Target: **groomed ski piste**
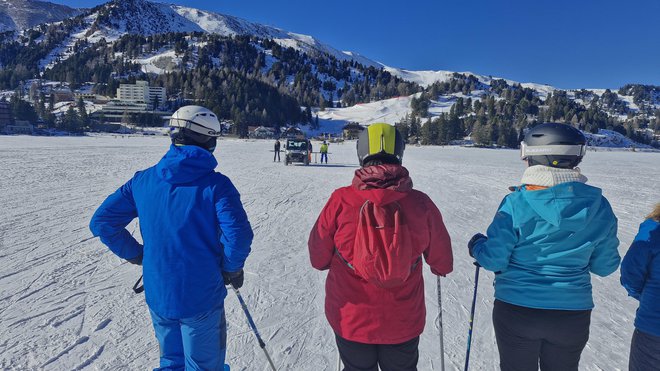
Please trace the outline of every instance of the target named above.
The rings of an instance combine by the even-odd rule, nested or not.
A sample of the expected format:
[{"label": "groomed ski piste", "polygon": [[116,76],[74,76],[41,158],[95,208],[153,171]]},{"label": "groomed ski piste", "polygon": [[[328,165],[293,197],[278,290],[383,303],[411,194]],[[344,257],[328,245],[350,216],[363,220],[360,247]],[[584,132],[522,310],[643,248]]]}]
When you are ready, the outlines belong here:
[{"label": "groomed ski piste", "polygon": [[[169,141],[166,137],[16,137],[0,137],[0,370],[146,370],[158,366],[158,349],[143,295],[134,294],[131,288],[142,270],[115,257],[98,239],[90,239],[89,218],[103,200],[137,171],[155,164],[168,149]],[[272,162],[272,141],[220,140],[215,155],[219,161],[218,170],[230,177],[239,190],[256,236],[245,267],[246,277],[242,292],[278,370],[336,370],[337,353],[333,335],[323,313],[325,273],[310,268],[306,243],[308,233],[333,189],[350,184],[357,162],[354,142],[330,145],[329,165],[291,166]],[[409,169],[416,188],[429,194],[442,212],[454,246],[454,272],[442,279],[446,370],[462,370],[464,361],[474,274],[472,260],[467,253],[466,242],[475,232],[484,232],[509,185],[517,185],[524,169],[518,151],[451,147],[407,147],[403,164]],[[602,188],[619,219],[620,254],[625,253],[643,219],[658,199],[660,153],[589,151],[581,167],[591,184]],[[580,370],[626,370],[636,302],[625,295],[617,273],[605,278],[592,277],[596,307],[592,314],[591,336],[581,360]],[[498,358],[491,320],[493,273],[481,271],[470,362],[472,370],[498,370]],[[229,329],[227,359],[233,370],[268,370],[267,362],[246,321],[234,294],[230,292],[225,302]],[[425,266],[427,322],[420,344],[419,370],[441,370],[437,321],[438,310],[435,278]],[[136,220],[127,228],[140,235]]]}]

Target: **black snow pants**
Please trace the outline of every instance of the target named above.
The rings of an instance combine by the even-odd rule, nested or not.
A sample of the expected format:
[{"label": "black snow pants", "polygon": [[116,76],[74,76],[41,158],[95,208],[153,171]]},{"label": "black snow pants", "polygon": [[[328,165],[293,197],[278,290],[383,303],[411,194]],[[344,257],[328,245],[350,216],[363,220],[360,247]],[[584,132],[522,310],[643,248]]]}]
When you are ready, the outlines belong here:
[{"label": "black snow pants", "polygon": [[383,371],[416,371],[419,355],[418,349],[419,341],[419,336],[403,343],[390,345],[372,344],[367,344],[350,341],[336,335],[336,341],[342,362],[344,366],[343,371],[378,371],[379,367]]},{"label": "black snow pants", "polygon": [[502,371],[535,371],[539,369],[539,364],[542,371],[577,371],[580,357],[589,337],[591,310],[554,310],[527,308],[495,300],[493,312],[493,322],[500,358],[500,367]]}]

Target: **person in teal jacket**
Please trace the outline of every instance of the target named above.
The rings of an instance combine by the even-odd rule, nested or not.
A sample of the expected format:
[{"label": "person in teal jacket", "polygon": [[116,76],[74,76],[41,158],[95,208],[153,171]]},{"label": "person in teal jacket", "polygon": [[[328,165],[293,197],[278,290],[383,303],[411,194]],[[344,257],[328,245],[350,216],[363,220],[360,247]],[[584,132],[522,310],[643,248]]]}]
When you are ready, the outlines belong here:
[{"label": "person in teal jacket", "polygon": [[631,297],[640,300],[634,323],[635,329],[631,343],[631,348],[629,360],[629,371],[641,371],[658,369],[660,362],[660,202],[648,217],[640,226],[639,231],[623,260],[621,267],[621,283]]},{"label": "person in teal jacket", "polygon": [[617,270],[620,262],[617,233],[617,219],[600,189],[586,184],[586,178],[577,167],[585,153],[586,141],[582,133],[569,125],[550,123],[539,125],[528,131],[522,144],[522,157],[529,165],[524,174],[521,185],[504,198],[485,236],[480,234],[475,235],[468,244],[470,253],[483,268],[495,272],[495,298],[493,320],[502,370],[530,371],[535,370],[564,371],[577,370],[581,353],[588,339],[591,311],[593,307],[590,273],[605,277]]}]

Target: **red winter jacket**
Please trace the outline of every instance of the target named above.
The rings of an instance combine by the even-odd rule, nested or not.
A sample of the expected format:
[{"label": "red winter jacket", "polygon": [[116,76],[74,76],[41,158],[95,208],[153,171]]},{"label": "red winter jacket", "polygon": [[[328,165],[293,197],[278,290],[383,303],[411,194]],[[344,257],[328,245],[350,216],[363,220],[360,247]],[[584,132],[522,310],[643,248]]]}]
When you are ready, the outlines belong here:
[{"label": "red winter jacket", "polygon": [[[450,238],[445,227],[439,210],[426,194],[412,189],[412,182],[405,167],[397,165],[376,165],[356,170],[352,186],[337,189],[331,196],[310,234],[308,245],[311,263],[314,268],[321,270],[329,269],[326,284],[325,312],[331,327],[340,337],[356,342],[372,344],[396,344],[408,341],[422,333],[425,325],[425,307],[422,268],[422,264],[417,264],[405,284],[398,287],[386,289],[367,282],[357,275],[342,259],[351,262],[353,258],[353,242],[355,238],[359,209],[367,199],[376,204],[386,204],[394,201],[398,202],[408,223],[414,227],[412,239],[417,247],[416,256],[423,256],[435,275],[445,275],[451,272],[453,263]],[[416,259],[410,262],[412,268]],[[335,247],[341,256],[335,253]]]}]

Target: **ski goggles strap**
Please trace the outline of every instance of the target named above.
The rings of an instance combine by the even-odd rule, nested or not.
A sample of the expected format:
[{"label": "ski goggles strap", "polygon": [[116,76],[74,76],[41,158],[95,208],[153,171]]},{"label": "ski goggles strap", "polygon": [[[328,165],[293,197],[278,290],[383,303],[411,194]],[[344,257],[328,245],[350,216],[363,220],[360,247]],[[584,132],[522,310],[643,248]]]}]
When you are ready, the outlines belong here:
[{"label": "ski goggles strap", "polygon": [[176,127],[185,128],[197,133],[209,136],[213,136],[217,137],[221,136],[221,133],[211,129],[205,127],[193,121],[184,119],[176,118],[171,118],[170,121],[170,127]]},{"label": "ski goggles strap", "polygon": [[586,145],[554,145],[532,146],[527,146],[525,142],[521,142],[521,158],[524,160],[531,156],[557,155],[572,156],[584,156],[586,152]]}]

